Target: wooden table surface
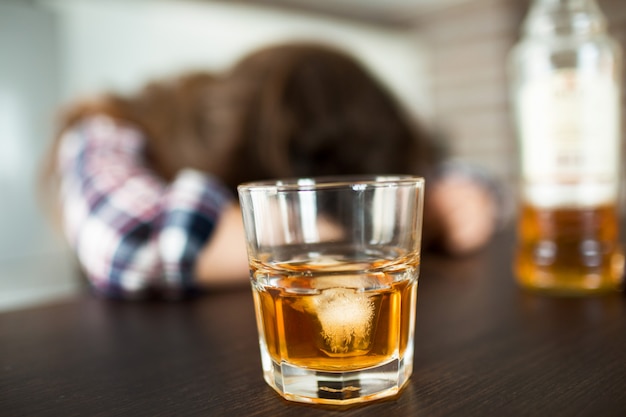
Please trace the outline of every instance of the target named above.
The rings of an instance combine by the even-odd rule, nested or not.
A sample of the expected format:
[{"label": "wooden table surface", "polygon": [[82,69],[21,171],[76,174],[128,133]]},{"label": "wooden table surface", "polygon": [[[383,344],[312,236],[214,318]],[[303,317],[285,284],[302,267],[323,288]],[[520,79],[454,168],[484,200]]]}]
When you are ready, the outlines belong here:
[{"label": "wooden table surface", "polygon": [[262,378],[251,292],[248,288],[219,292],[188,302],[110,302],[87,295],[59,304],[0,314],[0,416],[380,416],[626,416],[626,298],[621,294],[590,298],[567,299],[549,298],[521,291],[514,283],[511,271],[513,233],[499,234],[484,251],[463,259],[449,259],[425,255],[420,284],[416,325],[416,356],[413,376],[403,393],[392,399],[346,408],[312,406],[287,402],[266,385]]}]

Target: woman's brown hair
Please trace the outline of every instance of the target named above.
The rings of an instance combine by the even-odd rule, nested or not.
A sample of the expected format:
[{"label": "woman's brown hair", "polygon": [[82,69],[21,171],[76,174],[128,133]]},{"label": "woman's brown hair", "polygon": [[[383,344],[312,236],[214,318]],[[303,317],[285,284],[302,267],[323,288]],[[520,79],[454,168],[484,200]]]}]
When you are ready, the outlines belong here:
[{"label": "woman's brown hair", "polygon": [[415,124],[381,82],[353,57],[338,50],[323,46],[298,44],[267,48],[250,55],[237,64],[227,76],[228,81],[222,87],[238,91],[240,96],[238,128],[236,144],[230,161],[238,161],[224,177],[229,185],[234,186],[240,182],[265,178],[334,175],[405,173],[427,175],[432,168],[434,156],[426,132]]},{"label": "woman's brown hair", "polygon": [[173,178],[178,170],[189,167],[209,172],[219,177],[233,190],[240,182],[281,177],[362,174],[383,174],[398,173],[428,175],[433,164],[433,154],[425,131],[413,123],[384,85],[353,57],[336,49],[316,44],[288,44],[265,48],[243,58],[229,71],[217,76],[200,73],[189,74],[171,82],[151,83],[134,96],[109,95],[72,105],[63,116],[59,125],[59,134],[50,152],[43,176],[49,189],[56,173],[55,160],[60,133],[90,115],[103,114],[138,126],[147,135],[147,156],[152,168],[166,180]]}]

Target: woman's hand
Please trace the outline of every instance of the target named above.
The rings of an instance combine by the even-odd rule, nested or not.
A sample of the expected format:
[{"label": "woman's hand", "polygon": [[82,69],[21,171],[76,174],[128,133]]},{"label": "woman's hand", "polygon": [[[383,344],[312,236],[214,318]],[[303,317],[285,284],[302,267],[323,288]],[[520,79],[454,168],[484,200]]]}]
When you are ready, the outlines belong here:
[{"label": "woman's hand", "polygon": [[477,249],[486,244],[493,234],[496,228],[496,223],[498,206],[493,193],[479,182],[457,174],[450,174],[433,184],[429,197],[430,209],[438,221],[438,238],[447,252],[458,255],[467,253]]}]

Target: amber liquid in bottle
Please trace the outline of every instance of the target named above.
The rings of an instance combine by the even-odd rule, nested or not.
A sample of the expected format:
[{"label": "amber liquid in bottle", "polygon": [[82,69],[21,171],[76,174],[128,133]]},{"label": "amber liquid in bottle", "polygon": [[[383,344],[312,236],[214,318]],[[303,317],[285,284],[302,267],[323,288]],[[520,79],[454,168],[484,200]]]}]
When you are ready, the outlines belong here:
[{"label": "amber liquid in bottle", "polygon": [[619,289],[622,281],[624,258],[618,243],[619,224],[617,206],[608,204],[596,207],[566,208],[542,208],[526,205],[522,205],[518,226],[519,241],[516,263],[517,281],[524,287],[558,294],[571,295],[605,292]]}]

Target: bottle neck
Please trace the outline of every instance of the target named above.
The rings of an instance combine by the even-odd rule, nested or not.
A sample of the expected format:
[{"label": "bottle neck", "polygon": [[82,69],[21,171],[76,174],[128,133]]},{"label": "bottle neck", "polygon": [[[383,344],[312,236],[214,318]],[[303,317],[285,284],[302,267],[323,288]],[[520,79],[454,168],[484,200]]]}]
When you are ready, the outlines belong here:
[{"label": "bottle neck", "polygon": [[528,36],[587,36],[604,32],[606,29],[606,21],[600,9],[594,0],[534,0],[524,23],[524,33]]}]

